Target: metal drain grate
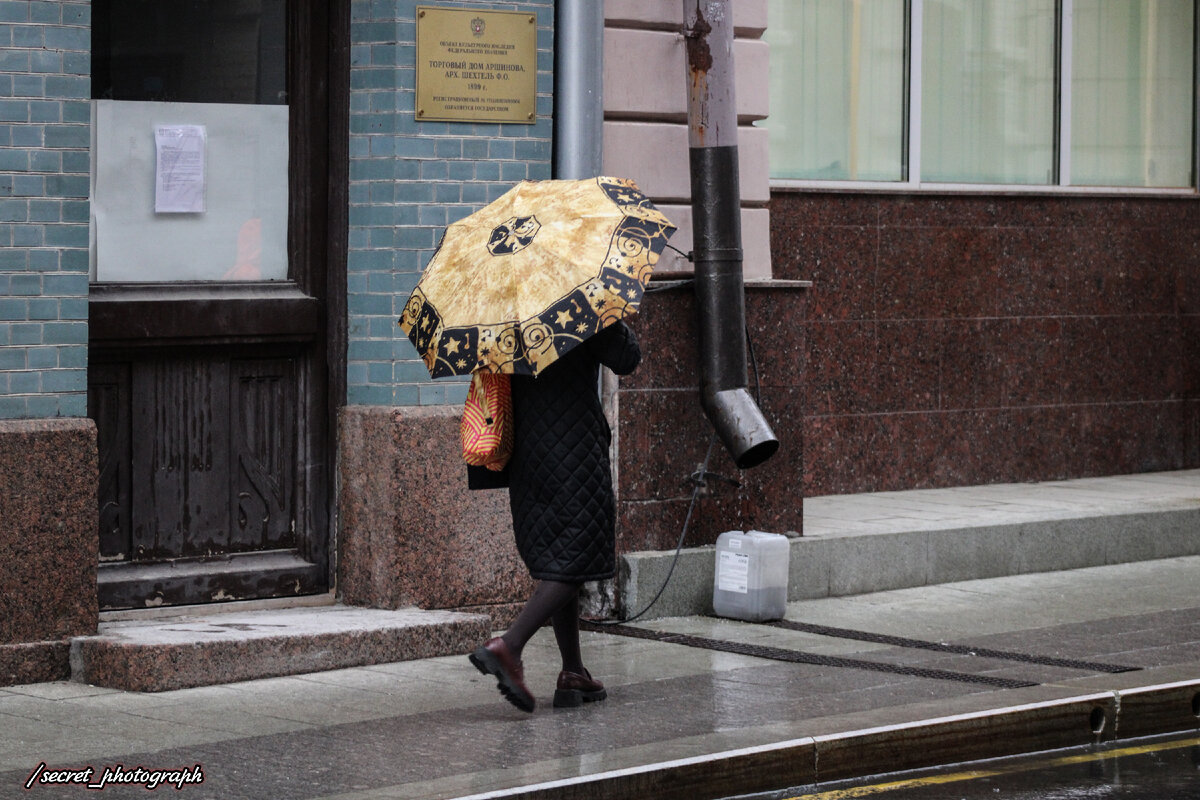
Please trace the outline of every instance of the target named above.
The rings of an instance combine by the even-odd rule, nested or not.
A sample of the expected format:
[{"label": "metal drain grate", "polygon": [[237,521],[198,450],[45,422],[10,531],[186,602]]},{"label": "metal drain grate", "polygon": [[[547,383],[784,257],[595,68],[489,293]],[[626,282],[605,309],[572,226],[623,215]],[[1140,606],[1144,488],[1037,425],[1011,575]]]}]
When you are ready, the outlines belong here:
[{"label": "metal drain grate", "polygon": [[956,654],[965,655],[1113,674],[1140,670],[1142,668],[1080,660],[1068,659],[934,642],[786,620],[765,623],[785,629],[831,637]]},{"label": "metal drain grate", "polygon": [[857,669],[933,679],[985,685],[1001,688],[1024,688],[1040,685],[1034,682],[934,669],[930,669],[841,657],[825,656],[781,648],[747,644],[621,625],[599,625],[582,621],[580,626],[586,630],[736,654],[794,663]]}]

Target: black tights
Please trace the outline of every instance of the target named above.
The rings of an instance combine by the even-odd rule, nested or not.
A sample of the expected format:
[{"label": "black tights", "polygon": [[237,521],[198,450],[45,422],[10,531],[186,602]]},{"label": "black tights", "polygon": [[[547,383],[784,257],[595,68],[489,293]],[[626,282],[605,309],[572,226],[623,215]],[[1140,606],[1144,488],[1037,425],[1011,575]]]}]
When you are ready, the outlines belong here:
[{"label": "black tights", "polygon": [[518,659],[527,642],[548,619],[551,623],[562,660],[562,668],[567,671],[582,674],[584,669],[580,650],[578,604],[580,584],[543,580],[537,582],[531,596],[512,624],[502,637]]}]

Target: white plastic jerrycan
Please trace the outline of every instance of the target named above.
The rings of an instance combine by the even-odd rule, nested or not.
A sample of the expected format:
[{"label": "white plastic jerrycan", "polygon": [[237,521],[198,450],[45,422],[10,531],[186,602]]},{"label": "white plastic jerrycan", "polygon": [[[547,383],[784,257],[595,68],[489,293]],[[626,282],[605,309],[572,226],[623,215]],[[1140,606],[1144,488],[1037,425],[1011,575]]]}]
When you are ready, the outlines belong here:
[{"label": "white plastic jerrycan", "polygon": [[715,613],[720,616],[754,622],[781,619],[786,613],[790,544],[786,536],[758,531],[729,531],[719,535],[716,545],[716,558],[713,593],[713,605]]}]

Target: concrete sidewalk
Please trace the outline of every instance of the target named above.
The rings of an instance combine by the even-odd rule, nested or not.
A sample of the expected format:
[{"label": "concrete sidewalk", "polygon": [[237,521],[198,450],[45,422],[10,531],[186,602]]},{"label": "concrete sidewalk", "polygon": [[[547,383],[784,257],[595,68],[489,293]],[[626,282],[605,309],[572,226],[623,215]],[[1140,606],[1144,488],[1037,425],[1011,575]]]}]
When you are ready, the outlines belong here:
[{"label": "concrete sidewalk", "polygon": [[[941,763],[1200,728],[1200,556],[1180,556],[1051,572],[1032,573],[792,602],[786,615],[793,627],[744,623],[693,615],[636,622],[642,638],[614,629],[584,634],[585,660],[611,692],[605,703],[560,711],[549,707],[558,666],[552,636],[543,630],[525,651],[526,677],[540,704],[532,716],[514,709],[461,655],[145,694],[64,682],[0,688],[0,798],[79,797],[82,785],[47,785],[46,775],[76,769],[97,783],[106,770],[190,770],[204,782],[182,785],[182,798],[377,800],[381,798],[525,797],[530,798],[687,798],[720,797]],[[1198,472],[1121,479],[1126,491],[1148,483],[1181,487],[1173,504],[1200,495]],[[146,797],[141,785],[108,785],[103,796]],[[1181,537],[1200,537],[1194,526]]]}]

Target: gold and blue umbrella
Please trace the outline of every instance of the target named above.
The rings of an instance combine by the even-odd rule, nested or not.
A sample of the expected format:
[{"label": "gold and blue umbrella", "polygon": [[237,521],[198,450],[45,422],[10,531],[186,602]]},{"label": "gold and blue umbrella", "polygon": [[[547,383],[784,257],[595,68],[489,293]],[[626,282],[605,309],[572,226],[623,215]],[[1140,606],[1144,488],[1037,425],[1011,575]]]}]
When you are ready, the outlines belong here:
[{"label": "gold and blue umbrella", "polygon": [[675,228],[630,179],[599,177],[582,180],[524,181],[481,210],[448,226],[439,246],[407,302],[399,324],[416,347],[433,378],[483,371],[536,375],[563,354],[622,317],[636,312],[656,262]]}]

